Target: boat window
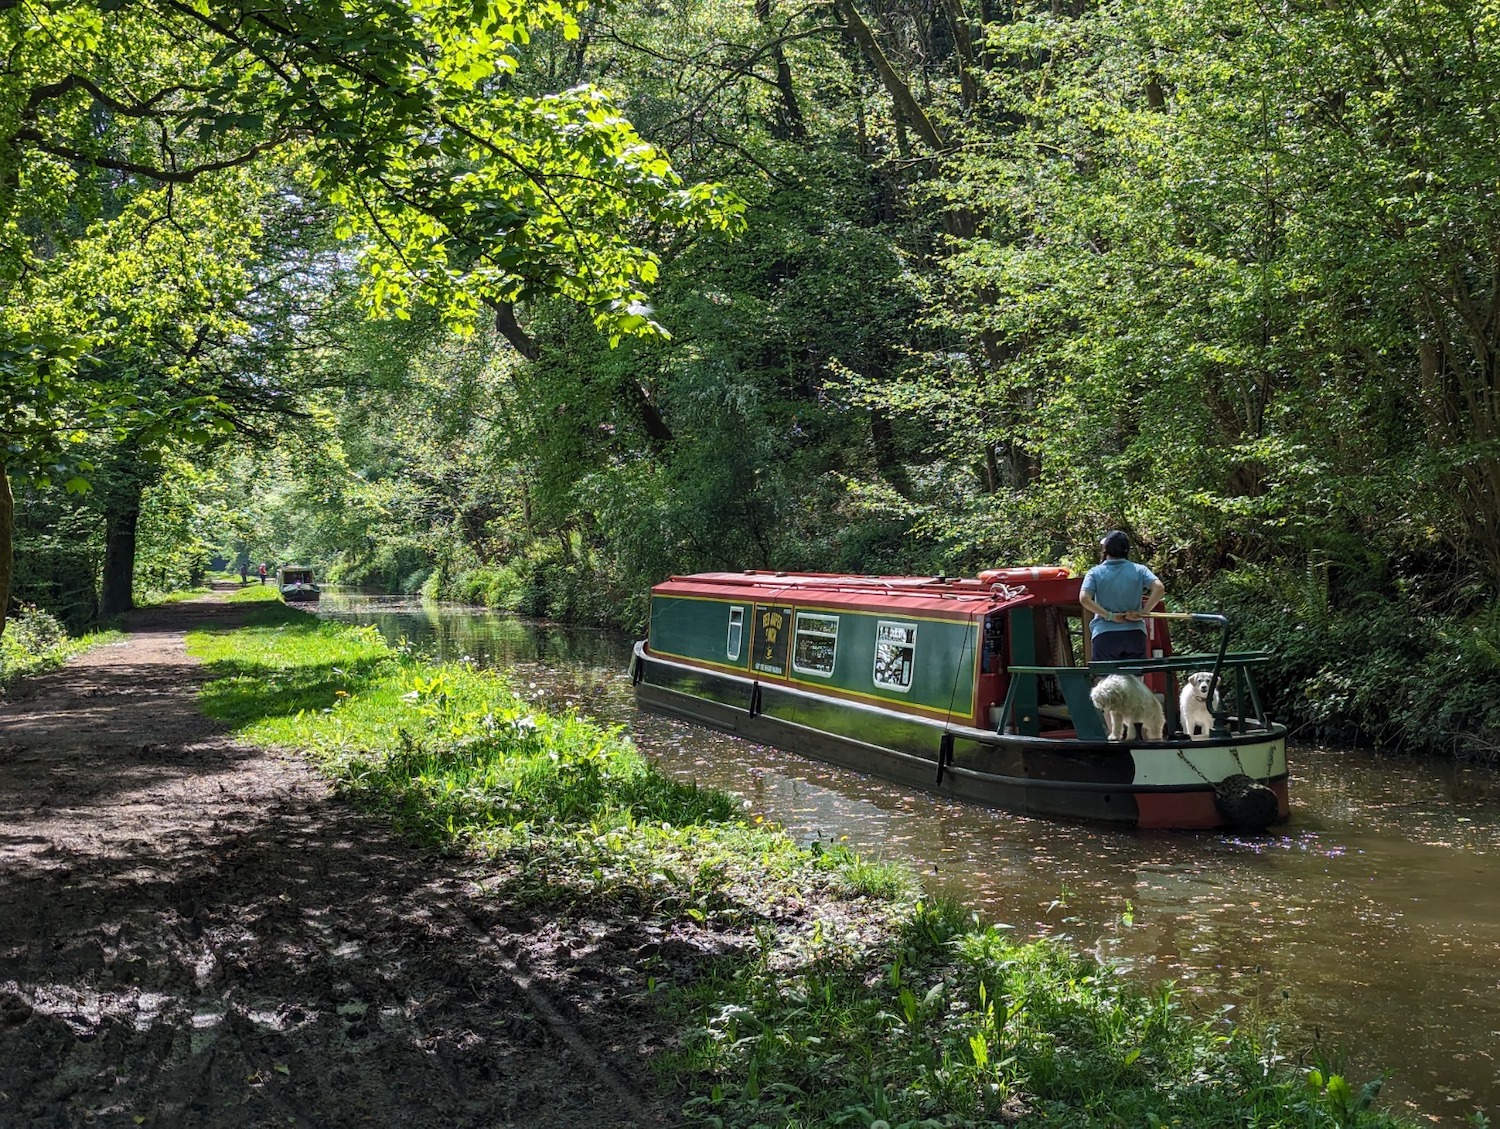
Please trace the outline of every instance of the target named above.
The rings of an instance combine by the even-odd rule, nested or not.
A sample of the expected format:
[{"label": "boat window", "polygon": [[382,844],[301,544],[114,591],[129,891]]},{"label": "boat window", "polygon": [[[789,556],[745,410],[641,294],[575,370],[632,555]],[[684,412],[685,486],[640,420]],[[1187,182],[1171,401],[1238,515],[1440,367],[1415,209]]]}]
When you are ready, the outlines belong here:
[{"label": "boat window", "polygon": [[826,676],[832,675],[834,667],[839,617],[821,614],[797,613],[792,661],[793,669],[798,672]]},{"label": "boat window", "polygon": [[1002,670],[1005,652],[1005,629],[1006,617],[1001,614],[991,614],[985,619],[981,659],[981,669],[982,673],[997,674]]},{"label": "boat window", "polygon": [[914,668],[916,624],[885,621],[877,621],[873,679],[876,686],[905,693],[911,686]]},{"label": "boat window", "polygon": [[726,649],[728,658],[734,660],[739,658],[742,642],[745,607],[736,606],[729,609],[729,622]]}]

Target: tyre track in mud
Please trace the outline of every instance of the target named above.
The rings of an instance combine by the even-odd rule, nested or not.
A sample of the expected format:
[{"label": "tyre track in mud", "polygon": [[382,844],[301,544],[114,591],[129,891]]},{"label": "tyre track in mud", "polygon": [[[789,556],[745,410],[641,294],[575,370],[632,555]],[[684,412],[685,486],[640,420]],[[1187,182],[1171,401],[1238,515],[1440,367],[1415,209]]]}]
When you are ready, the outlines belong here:
[{"label": "tyre track in mud", "polygon": [[395,837],[381,818],[350,807],[299,757],[239,745],[196,709],[204,672],[184,651],[185,630],[236,623],[241,607],[207,599],[137,614],[126,642],[95,649],[68,666],[12,688],[0,711],[0,1123],[9,1127],[90,1125],[205,1126],[669,1126],[679,1119],[646,1091],[639,1064],[656,1045],[632,966],[641,935],[635,922],[540,919],[506,903],[480,862],[429,855]]}]

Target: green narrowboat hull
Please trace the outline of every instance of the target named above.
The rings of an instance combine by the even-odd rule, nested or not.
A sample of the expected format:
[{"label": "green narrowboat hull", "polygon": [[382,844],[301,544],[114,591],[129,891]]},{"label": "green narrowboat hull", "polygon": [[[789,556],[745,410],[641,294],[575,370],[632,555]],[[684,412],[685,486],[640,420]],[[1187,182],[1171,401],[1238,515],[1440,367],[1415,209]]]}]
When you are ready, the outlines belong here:
[{"label": "green narrowboat hull", "polygon": [[647,708],[935,794],[1031,816],[1095,821],[1135,827],[1185,830],[1223,828],[1258,830],[1288,817],[1286,728],[1278,724],[1198,741],[1119,742],[1007,733],[906,713],[883,704],[832,697],[813,690],[691,664],[656,654],[642,641],[635,646],[631,672],[638,704]]}]

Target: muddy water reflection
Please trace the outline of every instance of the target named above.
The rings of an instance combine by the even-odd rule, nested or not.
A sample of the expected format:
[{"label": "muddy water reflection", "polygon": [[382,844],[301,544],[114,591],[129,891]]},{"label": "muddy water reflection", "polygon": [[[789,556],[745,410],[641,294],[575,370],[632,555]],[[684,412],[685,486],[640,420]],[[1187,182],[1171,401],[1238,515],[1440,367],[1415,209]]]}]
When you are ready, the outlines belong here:
[{"label": "muddy water reflection", "polygon": [[404,636],[443,655],[509,669],[518,688],[552,708],[568,708],[627,727],[640,747],[668,772],[740,795],[749,808],[804,840],[844,841],[869,856],[906,861],[921,872],[928,889],[954,895],[986,919],[1013,925],[1019,936],[1062,935],[1151,979],[1172,979],[1201,1013],[1255,1014],[1280,1025],[1282,1052],[1291,1057],[1343,1055],[1355,1079],[1390,1070],[1383,1103],[1451,1126],[1478,1109],[1500,1118],[1500,773],[1337,750],[1297,749],[1293,765],[1293,822],[1265,837],[1128,833],[1026,819],[912,793],[787,753],[634,710],[626,672],[628,642],[598,633],[538,626],[467,609],[431,609],[331,595],[322,614],[376,623],[392,641]]}]

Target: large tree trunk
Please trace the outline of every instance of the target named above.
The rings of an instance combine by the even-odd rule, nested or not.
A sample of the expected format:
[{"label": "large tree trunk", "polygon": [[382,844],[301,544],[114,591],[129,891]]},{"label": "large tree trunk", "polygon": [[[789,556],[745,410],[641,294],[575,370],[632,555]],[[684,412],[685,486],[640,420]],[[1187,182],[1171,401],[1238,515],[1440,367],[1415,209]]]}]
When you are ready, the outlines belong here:
[{"label": "large tree trunk", "polygon": [[133,576],[136,552],[136,529],[141,506],[141,488],[137,485],[134,489],[122,490],[111,499],[106,514],[106,541],[101,586],[100,617],[107,618],[133,609]]},{"label": "large tree trunk", "polygon": [[925,112],[905,81],[900,77],[883,52],[869,27],[855,8],[851,0],[835,0],[835,7],[845,22],[845,26],[875,70],[893,101],[898,117],[915,130],[925,145],[935,153],[943,153],[948,147],[948,143]]},{"label": "large tree trunk", "polygon": [[0,634],[4,631],[6,613],[9,607],[13,568],[14,498],[4,463],[0,461]]},{"label": "large tree trunk", "polygon": [[[806,129],[794,86],[790,66],[781,42],[773,39],[771,53],[776,69],[776,85],[781,96],[771,127],[772,135],[782,140],[805,140]],[[770,34],[776,34],[771,26],[770,0],[755,0],[755,13],[763,28]]]}]

